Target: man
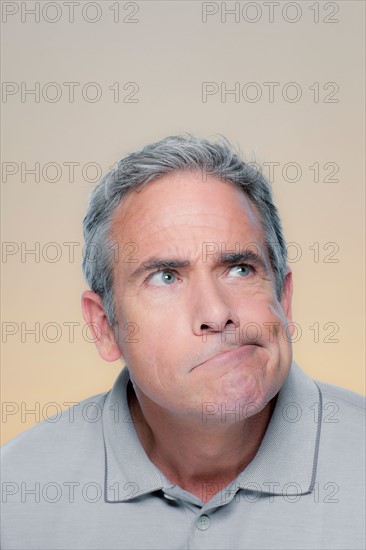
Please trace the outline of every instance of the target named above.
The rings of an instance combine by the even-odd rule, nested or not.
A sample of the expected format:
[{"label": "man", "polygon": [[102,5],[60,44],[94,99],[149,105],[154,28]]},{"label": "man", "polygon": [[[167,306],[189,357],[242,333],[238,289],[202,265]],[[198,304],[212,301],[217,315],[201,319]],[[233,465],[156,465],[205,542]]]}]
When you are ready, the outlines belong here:
[{"label": "man", "polygon": [[66,411],[59,422],[44,422],[6,444],[3,480],[3,549],[181,549],[285,549],[364,548],[364,399],[358,394],[310,379],[292,360],[291,335],[292,274],[286,262],[286,247],[270,188],[263,176],[244,163],[226,140],[212,142],[190,136],[168,138],[127,156],[94,188],[84,223],[85,242],[83,268],[90,289],[82,297],[83,316],[95,334],[98,351],[107,362],[122,358],[125,366],[111,391],[89,399]]}]

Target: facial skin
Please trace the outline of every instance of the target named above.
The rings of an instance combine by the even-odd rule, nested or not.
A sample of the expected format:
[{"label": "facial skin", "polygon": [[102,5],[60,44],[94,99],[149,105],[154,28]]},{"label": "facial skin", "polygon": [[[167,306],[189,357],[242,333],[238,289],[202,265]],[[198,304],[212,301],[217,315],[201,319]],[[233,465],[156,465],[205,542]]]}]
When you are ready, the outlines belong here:
[{"label": "facial skin", "polygon": [[[100,298],[90,291],[83,294],[83,309],[86,322],[97,322],[102,328],[102,335],[97,344],[101,356],[107,360],[116,360],[122,355],[129,369],[134,390],[129,405],[143,424],[136,428],[147,453],[165,473],[198,494],[195,488],[211,467],[212,478],[228,481],[254,457],[269,421],[274,404],[273,400],[287,377],[292,358],[291,346],[283,324],[291,320],[292,274],[287,272],[281,303],[277,301],[260,220],[255,208],[241,191],[228,182],[208,176],[205,182],[200,172],[184,172],[164,176],[129,194],[117,209],[112,223],[112,236],[119,244],[119,261],[114,264],[114,289],[119,332],[118,342],[107,322]],[[191,265],[171,269],[159,268],[131,277],[132,273],[151,257],[187,261]],[[225,266],[222,262],[224,254],[247,251],[258,253],[259,261],[237,261]],[[190,466],[183,465],[171,449],[174,440],[184,447],[180,451],[190,457]],[[239,357],[208,360],[217,354],[242,347],[243,354]],[[225,445],[231,443],[230,458],[225,451]],[[200,449],[195,451],[195,440]],[[205,459],[205,468],[199,467]],[[237,414],[225,414],[231,410]]]}]

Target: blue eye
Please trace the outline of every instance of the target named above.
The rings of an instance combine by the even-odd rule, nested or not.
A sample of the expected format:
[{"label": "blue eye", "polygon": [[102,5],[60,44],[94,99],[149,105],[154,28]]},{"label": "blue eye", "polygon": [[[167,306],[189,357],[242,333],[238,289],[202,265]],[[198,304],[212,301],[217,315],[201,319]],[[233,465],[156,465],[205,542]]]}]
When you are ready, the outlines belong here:
[{"label": "blue eye", "polygon": [[242,269],[244,270],[243,274],[245,278],[253,272],[253,268],[251,266],[243,264],[244,265],[238,265],[234,266],[229,270],[236,268]]},{"label": "blue eye", "polygon": [[175,281],[171,281],[168,277],[175,277],[175,275],[172,271],[166,270],[159,270],[161,271],[157,271],[151,274],[149,278],[149,282],[151,282],[154,278],[154,277],[162,274],[165,276],[159,280],[168,283],[168,285],[162,284],[158,284],[154,286],[169,286],[170,283]]}]

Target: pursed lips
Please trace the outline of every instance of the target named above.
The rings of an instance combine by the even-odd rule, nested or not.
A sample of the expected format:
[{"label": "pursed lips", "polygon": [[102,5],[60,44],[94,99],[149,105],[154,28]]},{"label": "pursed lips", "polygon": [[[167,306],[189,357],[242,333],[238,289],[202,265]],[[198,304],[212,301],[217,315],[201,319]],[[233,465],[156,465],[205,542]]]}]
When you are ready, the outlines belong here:
[{"label": "pursed lips", "polygon": [[208,359],[197,365],[190,370],[193,370],[198,367],[208,364],[212,366],[218,366],[226,364],[230,361],[233,361],[243,359],[254,351],[254,348],[259,347],[259,344],[245,344],[237,348],[218,353],[212,356]]}]

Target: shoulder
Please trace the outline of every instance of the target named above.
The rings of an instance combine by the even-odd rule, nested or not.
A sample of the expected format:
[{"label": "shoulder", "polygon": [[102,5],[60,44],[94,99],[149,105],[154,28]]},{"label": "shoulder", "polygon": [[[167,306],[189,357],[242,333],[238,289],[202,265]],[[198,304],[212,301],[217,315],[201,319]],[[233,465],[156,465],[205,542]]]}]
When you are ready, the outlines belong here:
[{"label": "shoulder", "polygon": [[360,417],[364,417],[366,405],[366,397],[362,396],[362,395],[342,387],[337,386],[332,384],[314,380],[315,383],[318,387],[321,393],[323,401],[327,403],[332,402],[342,407],[343,410]]},{"label": "shoulder", "polygon": [[46,419],[20,434],[2,446],[1,450],[3,470],[8,473],[36,469],[40,471],[46,464],[49,469],[53,464],[61,465],[63,461],[74,462],[81,453],[89,452],[93,448],[95,452],[97,445],[103,446],[102,433],[102,413],[105,400],[109,392],[105,392],[88,398]]},{"label": "shoulder", "polygon": [[324,459],[324,468],[329,477],[331,471],[337,472],[337,476],[348,481],[353,478],[356,485],[360,483],[360,472],[364,471],[365,427],[365,397],[357,393],[335,385],[314,380],[320,391],[321,398],[320,403],[320,413],[321,417],[320,430],[320,458]]}]

